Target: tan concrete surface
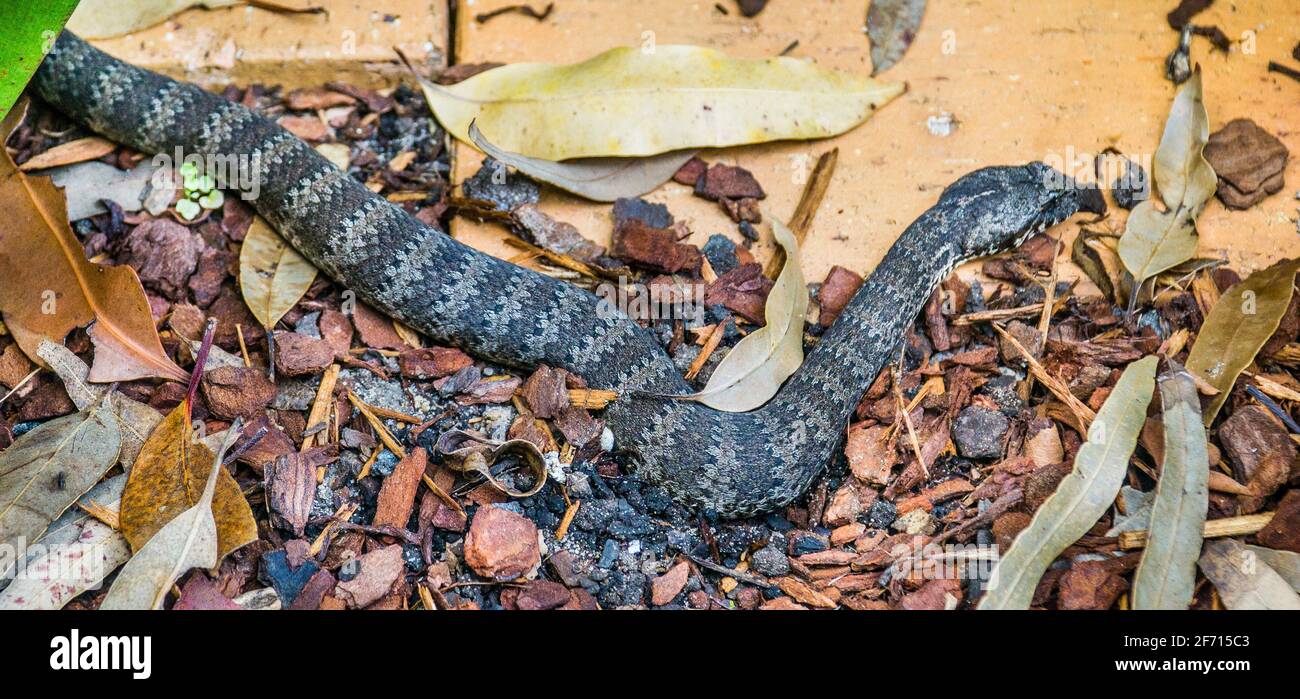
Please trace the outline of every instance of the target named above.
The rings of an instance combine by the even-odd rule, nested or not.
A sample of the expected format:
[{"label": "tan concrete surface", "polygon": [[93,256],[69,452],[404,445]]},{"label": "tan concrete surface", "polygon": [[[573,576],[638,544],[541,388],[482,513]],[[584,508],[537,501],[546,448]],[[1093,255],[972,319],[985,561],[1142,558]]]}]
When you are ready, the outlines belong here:
[{"label": "tan concrete surface", "polygon": [[[931,0],[919,36],[906,57],[880,77],[907,81],[910,90],[855,130],[828,141],[774,144],[737,148],[707,155],[751,169],[769,194],[764,207],[782,218],[790,216],[800,190],[798,174],[832,145],[841,148],[838,171],[804,249],[803,268],[809,281],[820,281],[833,263],[864,272],[871,268],[906,225],[934,202],[943,186],[975,167],[1075,156],[1077,166],[1091,174],[1090,154],[1109,146],[1140,156],[1155,151],[1174,88],[1163,76],[1163,61],[1178,39],[1164,19],[1174,0]],[[472,16],[517,0],[466,0],[457,19],[457,62],[578,61],[611,47],[652,41],[709,45],[739,56],[772,56],[797,39],[793,54],[844,70],[870,72],[869,44],[863,30],[866,1],[772,0],[760,16],[748,21],[733,11],[724,16],[707,0],[559,0],[547,22],[509,14],[479,25]],[[1269,59],[1285,61],[1300,38],[1300,3],[1283,0],[1239,0],[1217,3],[1196,22],[1218,25],[1236,41],[1248,30],[1254,32],[1254,52],[1212,53],[1205,39],[1194,40],[1192,57],[1203,65],[1207,105],[1213,130],[1234,117],[1250,116],[1300,155],[1300,84],[1264,70]],[[1249,212],[1228,212],[1215,200],[1201,217],[1202,254],[1225,256],[1247,269],[1283,255],[1300,255],[1295,193],[1300,187],[1300,157],[1290,159],[1286,188]],[[716,205],[693,196],[686,187],[670,183],[650,196],[690,223],[700,244],[714,231],[740,237]],[[607,207],[548,190],[541,207],[599,242],[607,241],[612,225]],[[501,256],[512,256],[499,227],[457,221],[452,230],[457,237]],[[948,138],[930,135],[926,118],[951,112],[960,124]],[[466,177],[477,169],[480,155],[460,144],[456,175]],[[1054,230],[1073,234],[1077,226],[1065,225]]]},{"label": "tan concrete surface", "polygon": [[434,66],[445,66],[449,13],[445,0],[300,0],[307,5],[327,8],[327,14],[284,14],[247,6],[186,10],[164,23],[132,34],[93,42],[103,50],[136,64],[209,86],[258,82],[289,87],[314,86],[333,80],[374,87],[394,84],[406,71],[396,61],[393,46],[401,48],[412,60]]}]

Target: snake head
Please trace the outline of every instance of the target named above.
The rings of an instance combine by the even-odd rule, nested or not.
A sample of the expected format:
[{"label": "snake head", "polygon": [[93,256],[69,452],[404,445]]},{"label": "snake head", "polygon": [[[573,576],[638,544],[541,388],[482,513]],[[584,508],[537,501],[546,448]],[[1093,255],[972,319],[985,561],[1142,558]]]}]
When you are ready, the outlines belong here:
[{"label": "snake head", "polygon": [[1095,186],[1082,184],[1041,162],[1033,162],[1023,166],[999,166],[980,169],[963,176],[945,189],[939,203],[949,221],[959,221],[964,238],[961,242],[963,259],[981,257],[1013,249],[1033,235],[1061,222],[1081,210],[1099,214],[1105,211],[1104,198]]}]

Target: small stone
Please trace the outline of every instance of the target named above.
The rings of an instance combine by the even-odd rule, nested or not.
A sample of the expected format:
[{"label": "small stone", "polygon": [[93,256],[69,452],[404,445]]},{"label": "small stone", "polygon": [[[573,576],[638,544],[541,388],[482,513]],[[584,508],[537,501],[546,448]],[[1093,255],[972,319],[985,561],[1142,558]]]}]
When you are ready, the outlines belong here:
[{"label": "small stone", "polygon": [[735,243],[722,234],[712,234],[702,249],[703,254],[708,260],[715,273],[719,275],[726,274],[740,265],[737,255]]},{"label": "small stone", "polygon": [[867,515],[867,523],[871,528],[882,529],[888,527],[893,523],[897,516],[897,511],[896,507],[893,503],[883,499],[877,499],[875,503],[870,508]]},{"label": "small stone", "polygon": [[521,577],[538,566],[540,562],[536,525],[529,519],[501,507],[493,506],[481,506],[475,514],[464,543],[465,560],[473,571],[483,577],[502,581],[511,580]]},{"label": "small stone", "polygon": [[1218,196],[1229,208],[1246,209],[1284,187],[1284,174],[1289,151],[1281,141],[1249,119],[1239,118],[1231,121],[1210,136],[1204,150],[1204,156],[1219,177]]},{"label": "small stone", "polygon": [[755,552],[750,560],[754,570],[767,577],[775,577],[785,575],[789,572],[790,568],[789,560],[785,553],[773,545],[769,545]]},{"label": "small stone", "polygon": [[864,507],[857,489],[853,484],[849,483],[842,486],[834,493],[822,516],[822,522],[829,527],[839,527],[853,522],[863,511]]},{"label": "small stone", "polygon": [[676,564],[665,574],[651,580],[651,603],[655,606],[663,606],[671,603],[684,588],[687,582],[690,571],[690,565],[684,561]]},{"label": "small stone", "polygon": [[895,530],[910,535],[921,535],[928,536],[934,534],[937,529],[937,524],[933,515],[921,507],[909,511],[897,518],[892,525]]},{"label": "small stone", "polygon": [[952,437],[960,454],[964,457],[972,459],[994,459],[1002,456],[1004,438],[1010,426],[1008,419],[1002,413],[977,406],[969,406],[960,412],[952,426]]}]

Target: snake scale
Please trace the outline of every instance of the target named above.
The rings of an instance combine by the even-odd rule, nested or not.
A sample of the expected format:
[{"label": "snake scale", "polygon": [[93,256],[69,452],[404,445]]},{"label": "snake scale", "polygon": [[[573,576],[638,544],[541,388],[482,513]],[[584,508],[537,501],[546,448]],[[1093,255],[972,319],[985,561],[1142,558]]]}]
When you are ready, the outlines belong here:
[{"label": "snake scale", "polygon": [[962,261],[1006,250],[1081,210],[1100,211],[1100,195],[1041,164],[984,168],[966,175],[944,190],[937,203],[909,225],[798,370],[765,406],[747,413],[723,413],[696,403],[655,397],[692,391],[652,333],[621,314],[598,313],[598,299],[586,290],[483,254],[424,224],[373,193],[275,123],[217,95],[114,59],[65,31],[33,79],[39,95],[66,114],[111,139],[141,151],[248,155],[261,190],[252,204],[306,258],[368,303],[437,341],[461,347],[481,357],[520,368],[546,363],[583,376],[591,386],[620,392],[603,414],[619,448],[632,456],[639,479],[664,486],[679,502],[725,518],[769,512],[799,496],[823,469],[840,443],[852,409],[888,360],[895,356],[901,339],[936,286]]}]

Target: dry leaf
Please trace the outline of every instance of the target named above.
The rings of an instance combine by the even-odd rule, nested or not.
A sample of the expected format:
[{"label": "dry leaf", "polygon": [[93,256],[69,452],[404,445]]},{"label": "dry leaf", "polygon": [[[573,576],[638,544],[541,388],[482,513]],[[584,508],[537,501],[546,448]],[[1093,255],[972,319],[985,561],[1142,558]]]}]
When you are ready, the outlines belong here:
[{"label": "dry leaf", "polygon": [[1266,548],[1252,545],[1246,545],[1246,550],[1256,554],[1259,558],[1292,586],[1293,590],[1300,592],[1300,553]]},{"label": "dry leaf", "polygon": [[141,162],[129,170],[122,170],[98,160],[59,167],[41,173],[49,176],[55,185],[64,191],[68,221],[72,221],[107,212],[103,200],[112,201],[128,213],[144,209],[157,216],[167,210],[175,197],[177,185],[170,169],[164,170],[148,161]]},{"label": "dry leaf", "polygon": [[[35,554],[23,563],[24,575],[15,579],[0,592],[0,609],[60,609],[80,594],[99,585],[103,579],[130,558],[130,548],[125,539],[113,528],[82,510],[73,508],[65,512],[29,550]],[[120,475],[103,481],[79,500],[82,505],[97,505],[112,511],[117,511],[126,476]]]},{"label": "dry leaf", "polygon": [[158,24],[191,7],[198,7],[212,9],[231,6],[244,5],[280,12],[299,13],[321,11],[302,0],[82,0],[68,22],[67,27],[86,39],[107,38],[135,32]]},{"label": "dry leaf", "polygon": [[317,269],[293,248],[260,217],[256,217],[246,235],[239,258],[240,288],[246,303],[254,315],[265,328],[270,329],[302,298],[316,277]]},{"label": "dry leaf", "polygon": [[52,522],[77,501],[80,496],[90,490],[117,461],[122,436],[107,401],[102,401],[92,408],[46,422],[20,437],[0,453],[0,549],[21,550],[27,542],[36,541]]},{"label": "dry leaf", "polygon": [[775,238],[786,253],[786,263],[768,295],[766,303],[766,325],[751,333],[737,343],[718,365],[703,390],[698,393],[683,397],[728,412],[743,412],[759,407],[770,399],[790,375],[799,368],[803,360],[803,327],[808,304],[808,294],[800,266],[799,246],[790,230],[776,219],[770,217]]},{"label": "dry leaf", "polygon": [[58,145],[34,156],[20,165],[19,169],[25,172],[72,164],[100,158],[116,150],[116,144],[101,137],[85,137]]},{"label": "dry leaf", "polygon": [[1186,609],[1194,597],[1196,566],[1203,539],[1202,534],[1208,506],[1208,486],[1209,464],[1206,433],[1201,419],[1199,396],[1192,376],[1180,366],[1171,362],[1169,371],[1158,378],[1163,408],[1164,457],[1152,504],[1147,541],[1135,575],[1132,594],[1132,608],[1137,609]]},{"label": "dry leaf", "polygon": [[1253,553],[1233,538],[1205,542],[1203,553],[1198,563],[1203,573],[1214,585],[1225,607],[1232,610],[1300,610],[1300,597],[1287,581],[1267,564],[1262,557]]},{"label": "dry leaf", "polygon": [[1224,293],[1210,310],[1188,355],[1186,369],[1220,391],[1210,399],[1204,411],[1204,424],[1211,424],[1241,372],[1251,364],[1260,349],[1276,330],[1290,303],[1296,274],[1300,267],[1300,260],[1284,260],[1256,272]]},{"label": "dry leaf", "polygon": [[1118,248],[1120,258],[1135,280],[1142,282],[1195,256],[1198,239],[1195,226],[1196,219],[1217,188],[1217,175],[1201,153],[1209,138],[1209,121],[1202,99],[1201,78],[1199,68],[1194,77],[1182,86],[1175,97],[1153,164],[1153,176],[1166,211],[1159,211],[1150,197],[1132,210]]},{"label": "dry leaf", "polygon": [[1030,523],[1016,538],[994,569],[979,609],[1027,609],[1043,574],[1058,555],[1088,531],[1115,500],[1142,427],[1153,390],[1157,357],[1151,356],[1128,365],[1088,430],[1088,440],[1077,452],[1074,469],[1039,508]]},{"label": "dry leaf", "polygon": [[92,385],[87,382],[89,367],[66,347],[44,340],[36,352],[64,383],[65,390],[78,410],[83,410],[108,394],[111,407],[121,432],[121,446],[118,461],[124,470],[129,472],[148,436],[163,419],[163,415],[152,407],[131,399],[108,387]]},{"label": "dry leaf", "polygon": [[[30,177],[19,172],[7,150],[0,147],[0,202],[4,202],[6,222],[0,233],[0,313],[19,346],[31,360],[41,363],[36,351],[43,338],[60,343],[71,329],[91,323],[88,332],[97,349],[89,380],[95,382],[125,381],[156,376],[184,382],[187,375],[165,355],[155,328],[149,305],[135,272],[128,266],[105,267],[88,262],[66,219],[64,197],[48,178]],[[7,136],[22,117],[21,110],[14,110],[0,127],[0,133]]]},{"label": "dry leaf", "polygon": [[926,5],[926,0],[871,0],[867,16],[867,30],[871,46],[870,51],[873,65],[872,76],[876,75],[892,66],[903,56],[915,38],[923,18]]},{"label": "dry leaf", "polygon": [[652,51],[628,47],[612,49],[583,62],[564,66],[536,63],[520,63],[492,69],[451,86],[424,85],[427,101],[438,120],[457,139],[470,143],[469,126],[474,121],[497,148],[525,156],[553,161],[590,157],[655,155],[683,149],[726,146],[779,140],[823,138],[850,130],[903,91],[903,83],[884,83],[849,73],[822,68],[809,61],[785,57],[757,60],[733,59],[718,51],[703,47],[658,45]]},{"label": "dry leaf", "polygon": [[595,201],[612,202],[620,198],[633,198],[651,192],[669,179],[699,151],[693,149],[674,151],[653,156],[634,158],[589,158],[559,162],[524,156],[497,148],[484,138],[476,124],[470,123],[469,136],[478,148],[496,160],[514,168],[536,180],[546,182],[566,191]]},{"label": "dry leaf", "polygon": [[[101,610],[147,610],[160,608],[176,580],[192,568],[214,568],[218,563],[218,527],[213,515],[213,501],[219,474],[225,472],[220,462],[240,430],[232,428],[223,446],[209,463],[207,480],[194,505],[169,521],[128,561],[100,605]],[[124,492],[123,503],[125,507],[127,496]]]},{"label": "dry leaf", "polygon": [[[194,435],[189,422],[189,406],[182,401],[152,433],[140,453],[124,491],[120,516],[121,530],[135,552],[140,552],[147,542],[181,513],[196,505],[202,496],[200,486],[208,477],[208,469],[213,460],[212,450]],[[251,510],[238,485],[224,466],[216,481],[215,496],[210,498],[211,509],[216,521],[219,557],[223,558],[228,553],[257,539],[257,528]]]}]

